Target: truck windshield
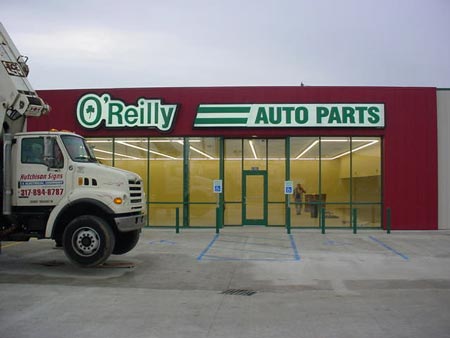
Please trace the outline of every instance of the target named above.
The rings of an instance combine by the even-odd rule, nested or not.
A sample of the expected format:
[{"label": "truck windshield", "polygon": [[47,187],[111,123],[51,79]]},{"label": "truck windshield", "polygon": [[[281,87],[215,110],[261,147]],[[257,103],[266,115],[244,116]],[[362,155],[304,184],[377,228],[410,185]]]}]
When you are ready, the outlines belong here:
[{"label": "truck windshield", "polygon": [[84,139],[80,137],[76,136],[68,135],[62,135],[61,138],[68,153],[73,161],[78,162],[97,162],[96,158],[91,150],[87,145]]}]

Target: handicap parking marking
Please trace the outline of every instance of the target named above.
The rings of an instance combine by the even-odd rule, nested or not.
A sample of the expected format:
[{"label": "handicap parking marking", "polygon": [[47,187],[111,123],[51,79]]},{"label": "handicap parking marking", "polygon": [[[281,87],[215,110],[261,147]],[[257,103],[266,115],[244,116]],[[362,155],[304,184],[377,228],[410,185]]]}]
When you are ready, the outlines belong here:
[{"label": "handicap parking marking", "polygon": [[[281,247],[282,250],[291,249],[293,253],[287,252],[278,252],[266,250],[259,250],[244,248],[227,248],[218,244],[235,243],[250,246],[262,246],[267,248],[280,249],[280,247],[266,242],[265,243],[249,242],[242,242],[223,239],[223,237],[228,237],[217,233],[208,245],[200,254],[197,258],[198,261],[206,260],[223,261],[268,261],[276,262],[299,261],[300,257],[293,235],[289,235],[289,245]],[[262,254],[263,257],[254,258],[248,257],[247,258],[233,257],[223,255],[211,254],[211,250],[230,250],[237,252]],[[239,236],[239,237],[253,240],[255,238],[248,236]],[[279,238],[274,241],[280,242]],[[265,240],[271,240],[273,239],[265,238]],[[287,240],[283,240],[284,243]]]},{"label": "handicap parking marking", "polygon": [[409,257],[406,255],[396,250],[388,245],[382,241],[373,236],[369,236],[369,238],[373,241],[377,243],[388,250],[403,258],[404,260],[409,261]]}]

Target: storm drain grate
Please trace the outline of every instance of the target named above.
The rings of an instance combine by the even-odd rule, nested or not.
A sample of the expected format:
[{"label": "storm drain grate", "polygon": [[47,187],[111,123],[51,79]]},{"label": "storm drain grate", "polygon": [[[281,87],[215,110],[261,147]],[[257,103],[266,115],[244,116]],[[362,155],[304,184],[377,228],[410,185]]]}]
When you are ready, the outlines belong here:
[{"label": "storm drain grate", "polygon": [[252,290],[238,289],[229,289],[224,291],[223,290],[222,294],[233,295],[250,296],[254,295],[257,292]]}]

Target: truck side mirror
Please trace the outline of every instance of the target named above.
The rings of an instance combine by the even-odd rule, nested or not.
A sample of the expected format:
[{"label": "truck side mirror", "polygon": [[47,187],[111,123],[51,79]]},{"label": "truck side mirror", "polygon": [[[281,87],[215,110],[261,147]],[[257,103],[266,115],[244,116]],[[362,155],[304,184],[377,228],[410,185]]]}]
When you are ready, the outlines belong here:
[{"label": "truck side mirror", "polygon": [[58,144],[56,137],[46,137],[44,144],[45,149],[44,150],[44,164],[49,168],[53,168],[60,169],[64,167],[64,157],[62,152]]}]

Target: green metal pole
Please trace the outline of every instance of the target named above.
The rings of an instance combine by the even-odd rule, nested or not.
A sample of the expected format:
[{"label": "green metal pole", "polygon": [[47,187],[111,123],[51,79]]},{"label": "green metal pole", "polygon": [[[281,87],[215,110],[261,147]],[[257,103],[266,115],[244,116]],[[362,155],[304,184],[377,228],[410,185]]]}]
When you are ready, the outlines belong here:
[{"label": "green metal pole", "polygon": [[320,211],[320,218],[321,230],[322,234],[325,234],[325,208],[321,208]]},{"label": "green metal pole", "polygon": [[224,224],[224,191],[225,187],[224,172],[225,171],[224,164],[224,139],[225,138],[221,137],[219,142],[219,152],[220,156],[219,171],[219,179],[222,180],[223,188],[222,187],[222,192],[219,196],[220,216],[220,228],[223,228]]},{"label": "green metal pole", "polygon": [[219,209],[219,220],[220,224],[219,224],[221,229],[223,229],[224,225],[224,216],[223,203],[222,203]]},{"label": "green metal pole", "polygon": [[178,235],[179,231],[179,209],[177,206],[176,211],[176,232]]},{"label": "green metal pole", "polygon": [[353,209],[352,210],[352,219],[353,229],[353,233],[356,234],[357,232],[357,209],[355,208]]},{"label": "green metal pole", "polygon": [[220,230],[219,231],[220,227],[220,208],[218,207],[216,207],[216,234],[219,234]]},{"label": "green metal pole", "polygon": [[291,234],[291,216],[290,207],[288,203],[288,206],[286,208],[286,222],[287,230],[287,234]]},{"label": "green metal pole", "polygon": [[[285,142],[285,156],[286,160],[285,167],[285,179],[286,181],[290,180],[290,137],[286,137]],[[287,234],[291,234],[291,222],[290,201],[290,197],[289,195],[285,195],[285,204],[286,216],[285,218],[286,222]]]},{"label": "green metal pole", "polygon": [[386,211],[386,225],[387,233],[390,234],[391,230],[391,208],[387,208]]},{"label": "green metal pole", "polygon": [[189,137],[185,137],[183,140],[183,227],[190,227],[190,176],[189,171],[190,165],[189,160],[190,162],[190,156]]},{"label": "green metal pole", "polygon": [[147,198],[148,198],[146,203],[147,213],[147,221],[146,226],[148,227],[150,224],[150,199],[149,201],[150,195],[150,151],[149,153],[150,147],[150,138],[147,138],[147,183]]}]

